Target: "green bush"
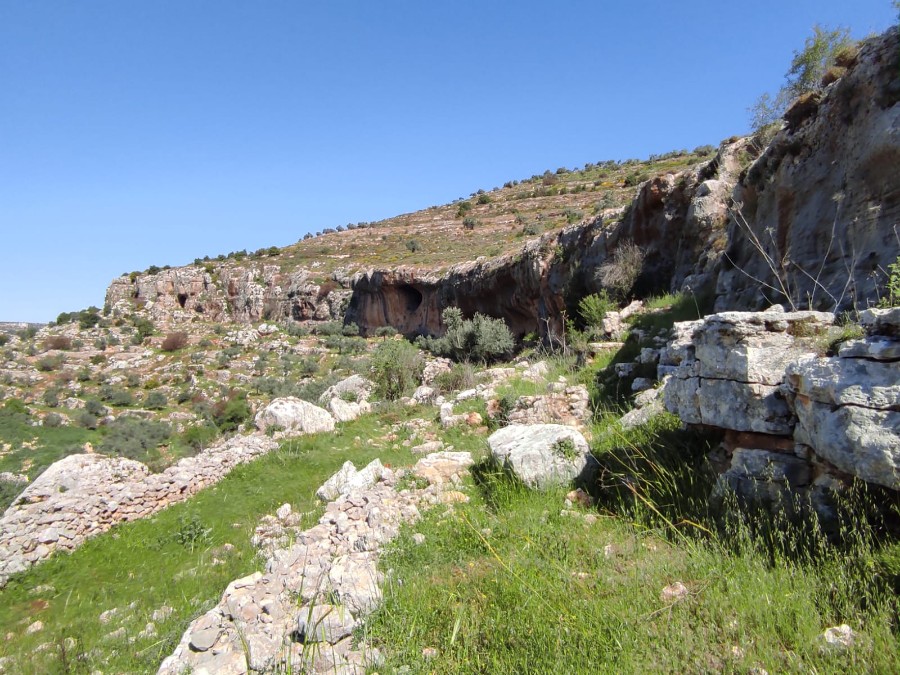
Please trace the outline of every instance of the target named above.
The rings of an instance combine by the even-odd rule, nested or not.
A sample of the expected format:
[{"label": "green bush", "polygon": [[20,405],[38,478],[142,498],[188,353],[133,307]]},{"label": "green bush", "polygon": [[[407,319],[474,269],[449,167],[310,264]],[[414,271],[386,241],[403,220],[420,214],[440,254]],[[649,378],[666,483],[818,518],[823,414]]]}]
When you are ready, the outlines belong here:
[{"label": "green bush", "polygon": [[483,205],[490,204],[492,201],[491,197],[487,194],[480,194],[476,200],[479,205]]},{"label": "green bush", "polygon": [[458,362],[467,361],[478,361],[486,363],[506,357],[514,350],[514,339],[504,321],[476,313],[472,319],[463,319],[462,312],[457,308],[451,307],[445,309],[442,315],[442,320],[446,328],[445,334],[439,338],[422,338],[421,344],[434,354],[448,357]]},{"label": "green bush", "polygon": [[65,356],[61,354],[55,354],[53,355],[47,355],[40,358],[35,364],[37,369],[42,372],[50,372],[59,369],[65,362]]},{"label": "green bush", "polygon": [[146,397],[144,403],[144,407],[150,410],[160,410],[165,408],[168,403],[167,395],[160,391],[151,391]]},{"label": "green bush", "polygon": [[467,230],[472,231],[478,226],[479,222],[475,218],[470,216],[463,219],[463,227]]},{"label": "green bush", "polygon": [[605,289],[596,294],[591,294],[579,300],[578,311],[581,319],[586,329],[593,335],[599,334],[602,330],[602,322],[608,312],[613,310],[617,307]]},{"label": "green bush", "polygon": [[167,441],[171,433],[171,427],[166,423],[130,417],[119,417],[108,424],[104,437],[98,449],[101,453],[113,456],[120,456],[144,462],[152,461],[159,455],[156,451],[159,445]]},{"label": "green bush", "polygon": [[215,404],[212,408],[212,421],[221,431],[226,432],[234,431],[249,418],[252,414],[245,392],[235,391],[233,390],[221,401]]},{"label": "green bush", "polygon": [[191,448],[196,451],[201,450],[208,446],[218,435],[218,431],[215,426],[208,424],[202,424],[188,427],[181,435],[181,440]]},{"label": "green bush", "polygon": [[407,394],[411,393],[419,383],[424,365],[422,355],[418,349],[404,340],[389,340],[379,344],[373,354],[371,361],[372,374],[376,387],[376,393],[382,398],[388,400],[396,400]]},{"label": "green bush", "polygon": [[405,246],[409,251],[414,253],[420,250],[421,246],[418,241],[414,239],[406,240]]}]

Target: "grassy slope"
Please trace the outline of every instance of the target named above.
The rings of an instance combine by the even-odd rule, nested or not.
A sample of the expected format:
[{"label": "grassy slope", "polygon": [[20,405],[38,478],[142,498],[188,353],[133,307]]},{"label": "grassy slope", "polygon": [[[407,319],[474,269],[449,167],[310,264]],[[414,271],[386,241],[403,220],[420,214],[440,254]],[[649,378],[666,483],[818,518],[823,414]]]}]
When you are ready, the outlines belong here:
[{"label": "grassy slope", "polygon": [[[390,651],[386,672],[408,665],[413,673],[527,673],[746,672],[758,667],[773,672],[896,672],[900,665],[896,627],[896,601],[889,591],[871,582],[871,549],[864,545],[844,552],[829,548],[813,560],[772,554],[767,545],[744,528],[738,538],[743,545],[675,536],[655,518],[633,519],[602,512],[594,523],[560,513],[565,492],[536,493],[522,488],[484,466],[481,478],[481,498],[445,514],[436,510],[398,540],[381,564],[394,572],[385,604],[368,625],[369,638]],[[824,651],[818,637],[826,627],[847,622],[862,636],[853,650]],[[690,593],[680,602],[661,599],[663,587],[681,581]],[[425,545],[415,545],[410,535],[415,531],[426,535]],[[425,661],[421,654],[424,648],[437,649],[437,655]]]},{"label": "grassy slope", "polygon": [[[411,454],[397,442],[379,441],[390,432],[390,424],[422,412],[406,408],[342,425],[337,432],[285,442],[281,450],[236,469],[216,486],[147,520],[116,527],[111,533],[93,539],[71,555],[58,556],[24,574],[13,578],[0,595],[0,634],[12,634],[2,649],[17,660],[12,672],[43,673],[101,670],[105,672],[154,672],[160,661],[172,651],[189,621],[215,604],[229,581],[252,572],[260,565],[249,539],[259,518],[287,501],[299,512],[309,512],[306,523],[314,525],[318,506],[313,491],[348,458],[359,466],[378,456],[385,464],[410,462]],[[152,612],[167,604],[175,610],[167,620],[156,623],[160,635],[127,642],[145,628]],[[193,521],[210,532],[191,546],[177,542],[174,533],[190,534]],[[98,622],[101,611],[119,607],[124,612],[105,625]],[[40,619],[45,627],[34,635],[25,635],[26,626]],[[105,637],[119,627],[125,627],[125,637],[114,640]],[[478,442],[478,438],[458,437],[457,446]],[[236,548],[228,554],[219,547],[228,542]],[[78,644],[65,649],[65,638],[75,638]],[[40,644],[48,644],[38,656],[32,652]],[[216,557],[224,564],[213,564]],[[39,590],[48,585],[54,590]]]}]

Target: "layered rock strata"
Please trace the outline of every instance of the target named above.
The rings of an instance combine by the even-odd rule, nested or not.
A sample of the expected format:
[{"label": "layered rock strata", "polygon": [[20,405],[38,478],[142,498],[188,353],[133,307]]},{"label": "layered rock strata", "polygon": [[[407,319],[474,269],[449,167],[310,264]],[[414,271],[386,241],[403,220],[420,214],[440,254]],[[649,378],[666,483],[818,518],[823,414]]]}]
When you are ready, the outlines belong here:
[{"label": "layered rock strata", "polygon": [[829,512],[829,494],[854,477],[891,489],[900,489],[900,309],[864,311],[862,318],[867,337],[842,343],[836,357],[817,356],[835,332],[831,314],[814,312],[723,313],[676,326],[676,337],[661,355],[660,376],[669,378],[665,387],[665,406],[687,423],[726,430],[720,488],[729,487],[740,496],[760,498],[770,502],[797,494],[809,496],[820,512]]}]

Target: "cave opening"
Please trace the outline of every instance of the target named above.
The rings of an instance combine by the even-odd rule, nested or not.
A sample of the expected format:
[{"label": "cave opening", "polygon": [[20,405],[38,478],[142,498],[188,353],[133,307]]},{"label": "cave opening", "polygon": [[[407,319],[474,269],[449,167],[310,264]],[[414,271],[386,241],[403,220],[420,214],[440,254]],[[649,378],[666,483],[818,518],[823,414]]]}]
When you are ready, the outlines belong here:
[{"label": "cave opening", "polygon": [[180,293],[178,294],[177,295],[177,301],[181,308],[185,307],[188,296],[186,293]]},{"label": "cave opening", "polygon": [[404,299],[405,305],[405,311],[408,313],[413,313],[421,306],[423,299],[422,293],[414,287],[407,285],[402,285],[397,287],[400,296]]}]

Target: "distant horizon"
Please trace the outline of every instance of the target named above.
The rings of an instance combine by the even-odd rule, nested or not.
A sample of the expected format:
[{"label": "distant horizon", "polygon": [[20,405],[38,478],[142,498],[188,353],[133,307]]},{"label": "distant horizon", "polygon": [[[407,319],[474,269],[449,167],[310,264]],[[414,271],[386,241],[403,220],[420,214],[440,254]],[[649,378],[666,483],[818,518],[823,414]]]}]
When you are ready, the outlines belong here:
[{"label": "distant horizon", "polygon": [[275,0],[262,8],[228,0],[126,6],[109,0],[82,2],[8,3],[0,7],[0,58],[7,94],[0,102],[0,219],[4,233],[0,264],[0,316],[6,322],[48,323],[61,314],[103,304],[106,286],[124,271],[190,264],[195,258],[293,244],[308,232],[413,212],[562,166],[576,168],[599,160],[637,158],[719,142],[749,132],[748,108],[762,93],[775,91],[814,24],[849,27],[857,38],[898,23],[891,0],[857,2],[797,0],[789,5],[767,0],[742,8],[701,0],[684,7],[658,2],[621,8],[576,1],[551,7],[533,2],[490,5],[464,0],[450,7],[412,3],[382,6],[347,0],[311,7]]}]

